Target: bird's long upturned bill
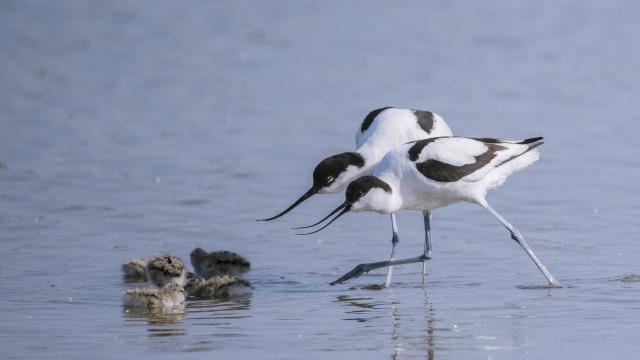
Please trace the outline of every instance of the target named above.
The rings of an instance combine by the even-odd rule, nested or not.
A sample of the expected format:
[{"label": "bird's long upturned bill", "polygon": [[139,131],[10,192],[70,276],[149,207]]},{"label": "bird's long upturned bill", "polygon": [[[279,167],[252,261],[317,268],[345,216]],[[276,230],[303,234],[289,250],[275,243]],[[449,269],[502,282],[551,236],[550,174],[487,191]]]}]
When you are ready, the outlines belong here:
[{"label": "bird's long upturned bill", "polygon": [[324,229],[340,217],[351,210],[351,206],[345,202],[331,212],[329,215],[319,222],[313,225],[309,226],[306,227],[309,227],[314,226],[321,223],[332,215],[341,210],[343,210],[342,211],[321,228],[311,232],[298,234],[296,235],[308,235],[316,233]]},{"label": "bird's long upturned bill", "polygon": [[318,192],[318,190],[311,188],[304,194],[295,202],[285,210],[279,214],[269,218],[262,219],[258,219],[258,221],[270,221],[278,218],[284,215],[296,207],[301,203],[312,196]]},{"label": "bird's long upturned bill", "polygon": [[296,230],[310,228],[320,224],[336,213],[340,210],[341,210],[344,204],[343,204],[335,209],[325,217],[319,221],[311,225],[306,226],[296,227],[290,228]]}]

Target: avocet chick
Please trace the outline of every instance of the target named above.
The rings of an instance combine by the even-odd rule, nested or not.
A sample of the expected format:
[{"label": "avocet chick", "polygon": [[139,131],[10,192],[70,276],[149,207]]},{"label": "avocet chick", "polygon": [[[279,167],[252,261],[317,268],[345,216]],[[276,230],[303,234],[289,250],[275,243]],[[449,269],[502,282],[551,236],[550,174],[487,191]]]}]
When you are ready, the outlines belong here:
[{"label": "avocet chick", "polygon": [[186,281],[187,272],[182,261],[178,258],[163,252],[160,252],[149,259],[147,263],[146,270],[147,277],[151,283],[158,287],[163,287],[168,284],[174,284],[184,286]]},{"label": "avocet chick", "polygon": [[215,251],[208,254],[203,248],[196,248],[191,253],[190,258],[196,274],[206,279],[216,276],[224,275],[241,276],[250,270],[250,263],[243,257],[235,253],[228,251]]},{"label": "avocet chick", "polygon": [[146,262],[143,258],[131,260],[122,264],[121,268],[123,273],[123,277],[125,282],[146,282],[147,278],[145,269],[146,267]]},{"label": "avocet chick", "polygon": [[252,290],[249,281],[233,276],[225,275],[223,276],[218,276],[207,279],[193,277],[189,279],[185,288],[186,291],[189,296],[201,299],[224,298],[240,296],[250,294]]},{"label": "avocet chick", "polygon": [[142,288],[132,289],[126,290],[123,294],[123,302],[126,307],[141,308],[159,308],[179,306],[184,302],[186,295],[185,290],[180,286],[176,284],[168,284],[167,286],[158,289]]}]

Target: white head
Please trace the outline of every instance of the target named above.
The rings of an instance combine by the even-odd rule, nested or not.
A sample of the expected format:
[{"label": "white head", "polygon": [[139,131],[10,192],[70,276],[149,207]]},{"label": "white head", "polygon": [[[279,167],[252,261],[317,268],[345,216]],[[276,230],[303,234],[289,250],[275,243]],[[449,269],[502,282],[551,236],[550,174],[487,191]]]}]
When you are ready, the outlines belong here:
[{"label": "white head", "polygon": [[395,211],[392,208],[393,192],[391,186],[387,183],[374,176],[363,176],[349,184],[345,195],[347,204],[352,212],[373,211],[381,213],[389,213]]},{"label": "white head", "polygon": [[384,181],[374,176],[363,176],[352,182],[348,186],[345,194],[346,198],[345,202],[335,209],[326,217],[313,225],[297,228],[299,229],[313,227],[323,222],[333,215],[337,213],[339,214],[321,228],[315,231],[300,235],[306,235],[315,233],[325,228],[341,216],[350,211],[354,212],[371,211],[382,213],[390,213],[398,210],[399,206],[391,186]]}]

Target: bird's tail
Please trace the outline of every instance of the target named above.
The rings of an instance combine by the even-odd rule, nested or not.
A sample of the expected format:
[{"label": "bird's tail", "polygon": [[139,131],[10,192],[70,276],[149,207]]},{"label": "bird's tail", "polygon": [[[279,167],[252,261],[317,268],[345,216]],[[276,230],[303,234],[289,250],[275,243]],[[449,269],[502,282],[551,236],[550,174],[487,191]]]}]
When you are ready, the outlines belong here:
[{"label": "bird's tail", "polygon": [[489,183],[489,188],[493,188],[502,185],[507,178],[512,174],[521,170],[529,166],[538,160],[540,155],[537,147],[543,144],[543,137],[536,137],[534,138],[529,138],[516,143],[518,148],[517,152],[498,165],[496,167],[486,179]]}]

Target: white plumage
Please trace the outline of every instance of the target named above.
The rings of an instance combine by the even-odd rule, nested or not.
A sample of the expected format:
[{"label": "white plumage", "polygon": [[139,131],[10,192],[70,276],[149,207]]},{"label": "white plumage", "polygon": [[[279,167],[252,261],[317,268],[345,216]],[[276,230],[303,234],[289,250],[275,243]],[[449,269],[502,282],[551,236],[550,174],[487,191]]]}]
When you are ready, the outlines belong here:
[{"label": "white plumage", "polygon": [[[461,166],[475,163],[475,157],[487,151],[487,146],[482,142],[467,138],[455,138],[450,138],[445,141],[434,141],[425,146],[419,154],[417,161],[425,161],[429,159],[441,161],[456,166]],[[406,152],[412,145],[404,149],[398,149],[402,152]]]},{"label": "white plumage", "polygon": [[[539,159],[538,146],[542,144],[542,138],[532,138],[517,142],[505,140],[484,138],[480,139],[456,137],[440,137],[421,140],[405,145],[398,149],[389,152],[376,167],[372,176],[361,177],[349,184],[346,193],[346,201],[331,213],[342,211],[323,227],[309,234],[322,230],[338,218],[347,212],[375,211],[381,213],[393,213],[399,210],[417,210],[423,212],[425,224],[425,245],[423,255],[414,258],[395,260],[386,261],[359,265],[334,283],[340,283],[376,268],[415,262],[424,262],[430,258],[431,251],[430,230],[430,215],[432,210],[458,202],[472,202],[481,205],[499,220],[509,231],[513,239],[524,249],[541,271],[552,287],[560,285],[534,254],[518,230],[510,224],[489,205],[485,198],[488,189],[501,185],[512,174],[530,165]],[[387,287],[390,283],[390,273],[387,278]]]},{"label": "white plumage", "polygon": [[[452,136],[453,133],[442,117],[437,114],[428,111],[394,108],[387,108],[376,115],[369,126],[363,131],[363,126],[361,125],[356,134],[356,152],[367,155],[371,161],[371,166],[375,166],[380,159],[388,152],[408,142],[428,138],[435,137]],[[420,119],[421,115],[423,120],[422,123],[424,127],[420,127]],[[429,124],[431,128],[427,131]]]},{"label": "white plumage", "polygon": [[427,138],[446,136],[453,136],[452,132],[444,120],[438,115],[429,111],[385,107],[371,111],[363,120],[356,134],[356,151],[338,154],[326,158],[317,165],[313,174],[313,186],[301,197],[284,211],[277,215],[263,220],[268,221],[281,217],[307,199],[315,194],[331,194],[343,191],[350,182],[362,176],[371,174],[379,162],[388,152],[409,142]]},{"label": "white plumage", "polygon": [[[485,142],[480,139],[453,137],[444,137],[415,142],[389,152],[374,171],[373,175],[386,182],[395,190],[390,198],[386,207],[381,208],[383,213],[391,213],[400,210],[432,210],[458,201],[483,202],[488,190],[504,183],[508,176],[530,165],[539,159],[538,147],[541,143],[533,140],[529,143],[505,142],[501,140],[487,139],[495,142]],[[465,167],[471,167],[486,159],[491,158],[476,169],[465,170]],[[418,157],[412,160],[411,151],[418,152]],[[441,169],[434,169],[438,165]],[[439,165],[436,161],[445,165]],[[355,207],[353,211],[359,211]],[[379,203],[375,206],[380,207]]]},{"label": "white plumage", "polygon": [[480,180],[484,181],[483,188],[490,189],[500,186],[504,183],[509,176],[529,166],[539,160],[540,154],[537,148],[532,150],[527,151],[510,161],[508,166],[504,166],[494,167],[488,175],[484,178]]},{"label": "white plumage", "polygon": [[[438,115],[429,111],[385,107],[371,111],[364,119],[356,134],[356,151],[334,155],[323,160],[315,167],[313,175],[313,186],[295,202],[285,210],[279,214],[261,221],[269,221],[282,216],[310,197],[317,193],[324,194],[331,194],[341,191],[353,180],[361,176],[368,175],[374,170],[380,161],[388,152],[401,146],[406,143],[422,139],[454,135],[443,119]],[[392,234],[392,247],[391,258],[393,259],[396,246],[399,240],[395,214],[391,214]],[[389,266],[387,284],[391,278],[393,267]],[[318,224],[301,227],[295,229],[307,228]]]}]

